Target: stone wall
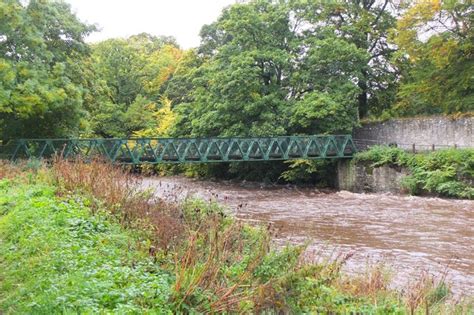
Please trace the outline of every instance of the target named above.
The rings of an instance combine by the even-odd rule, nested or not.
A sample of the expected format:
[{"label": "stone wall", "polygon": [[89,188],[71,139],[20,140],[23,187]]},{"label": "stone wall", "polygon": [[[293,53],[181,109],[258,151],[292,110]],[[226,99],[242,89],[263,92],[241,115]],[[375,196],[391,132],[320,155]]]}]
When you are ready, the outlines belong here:
[{"label": "stone wall", "polygon": [[356,163],[350,160],[342,160],[338,162],[337,173],[337,188],[341,190],[345,190],[358,193],[371,192],[380,192],[384,193],[386,192],[398,194],[403,192],[401,181],[404,176],[408,175],[408,171],[403,168],[396,168],[392,166],[371,167],[369,163],[360,162]]},{"label": "stone wall", "polygon": [[454,119],[443,116],[432,116],[434,117],[418,118],[395,119],[384,122],[372,123],[367,123],[354,131],[353,137],[358,145],[367,145],[380,143],[385,144],[396,143],[399,147],[412,150],[414,143],[417,150],[430,150],[433,148],[438,149],[457,146],[458,147],[474,147],[474,134],[473,130],[474,122],[474,117],[466,117]]},{"label": "stone wall", "polygon": [[[353,136],[356,145],[361,149],[374,144],[397,144],[397,146],[412,151],[414,143],[416,151],[421,151],[451,147],[455,146],[459,148],[474,147],[474,134],[473,129],[474,117],[466,117],[455,119],[442,116],[434,116],[436,117],[397,119],[376,123],[367,123],[354,131]],[[388,165],[379,167],[372,167],[370,162],[356,162],[349,160],[340,160],[337,166],[337,189],[361,193],[366,192],[379,192],[400,193],[404,192],[401,184],[403,177],[409,174],[407,169]]]}]

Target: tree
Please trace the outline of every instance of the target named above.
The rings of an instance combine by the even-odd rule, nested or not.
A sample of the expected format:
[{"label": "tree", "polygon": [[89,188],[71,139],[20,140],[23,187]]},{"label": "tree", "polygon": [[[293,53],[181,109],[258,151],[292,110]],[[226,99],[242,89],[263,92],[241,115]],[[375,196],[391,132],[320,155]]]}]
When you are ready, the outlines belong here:
[{"label": "tree", "polygon": [[474,111],[474,36],[472,26],[474,14],[474,9],[470,1],[445,1],[434,0],[430,1],[419,1],[409,6],[397,24],[397,28],[394,33],[394,39],[400,49],[396,56],[400,66],[403,70],[403,77],[394,111],[399,114],[405,115],[452,113],[470,111]]},{"label": "tree", "polygon": [[[358,124],[356,95],[361,91],[356,82],[363,76],[362,71],[366,65],[366,52],[351,42],[337,36],[331,31],[322,31],[316,36],[312,33],[306,32],[293,3],[256,0],[243,4],[236,4],[225,10],[216,22],[203,28],[201,32],[202,44],[198,49],[196,56],[185,61],[189,74],[177,74],[171,79],[167,89],[172,99],[178,100],[175,104],[176,111],[181,114],[177,121],[181,130],[196,136],[253,136],[301,133],[320,133],[352,130],[353,126]],[[188,93],[184,91],[187,86],[193,86]],[[183,95],[176,97],[177,91],[183,91]],[[312,118],[315,123],[308,123]]]},{"label": "tree", "polygon": [[96,29],[95,27],[80,22],[70,9],[69,5],[61,1],[31,0],[24,5],[19,0],[5,0],[0,3],[0,130],[2,139],[14,137],[46,137],[65,136],[78,133],[85,114],[82,107],[84,94],[84,88],[79,81],[83,71],[81,65],[90,50],[84,41],[85,36]]},{"label": "tree", "polygon": [[150,130],[155,122],[154,113],[159,110],[163,86],[174,71],[181,56],[181,51],[176,45],[174,39],[166,37],[158,37],[144,33],[124,39],[110,39],[94,45],[92,57],[93,65],[99,81],[105,85],[105,95],[106,100],[94,108],[90,108],[93,132],[104,137],[120,137],[131,136],[134,132],[144,129]]},{"label": "tree", "polygon": [[159,110],[152,113],[151,118],[153,119],[153,123],[147,128],[142,128],[139,130],[134,132],[133,136],[140,137],[163,137],[170,136],[170,132],[175,123],[176,117],[176,113],[172,111],[171,106],[171,101],[165,97],[161,100],[162,106]]},{"label": "tree", "polygon": [[360,90],[357,97],[359,116],[364,117],[370,114],[378,114],[393,104],[399,76],[398,70],[391,59],[397,47],[389,39],[390,30],[396,25],[396,16],[399,11],[394,0],[363,0],[323,1],[313,0],[311,1],[296,1],[296,8],[297,15],[301,22],[305,22],[308,26],[305,32],[307,36],[319,37],[321,33],[330,32],[336,37],[349,43],[366,52],[364,60],[365,67],[361,70],[363,76],[359,76],[357,84]]}]

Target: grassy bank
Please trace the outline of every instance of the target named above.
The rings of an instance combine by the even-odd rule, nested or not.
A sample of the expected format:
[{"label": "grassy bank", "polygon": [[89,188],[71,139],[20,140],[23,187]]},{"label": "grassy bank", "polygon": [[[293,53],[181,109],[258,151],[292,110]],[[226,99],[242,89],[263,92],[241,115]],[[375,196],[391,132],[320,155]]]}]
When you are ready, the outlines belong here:
[{"label": "grassy bank", "polygon": [[135,233],[125,230],[102,214],[91,215],[87,200],[78,195],[59,198],[55,196],[56,187],[42,183],[23,184],[10,180],[1,180],[0,185],[0,214],[0,252],[3,253],[0,259],[0,311],[11,313],[47,313],[65,312],[136,311],[151,309],[169,310],[167,303],[170,293],[171,275],[157,267],[140,247],[143,245]]},{"label": "grassy bank", "polygon": [[414,154],[406,152],[402,149],[385,146],[374,146],[368,150],[357,154],[354,159],[354,163],[361,162],[367,162],[373,167],[387,165],[397,167],[404,167],[408,169],[410,174],[403,179],[402,185],[408,192],[415,195],[426,194],[433,194],[441,196],[461,198],[474,199],[474,149],[449,149],[423,153]]},{"label": "grassy bank", "polygon": [[279,250],[271,249],[271,227],[253,227],[235,220],[217,205],[199,200],[189,200],[179,205],[170,205],[154,199],[151,194],[137,190],[138,179],[119,169],[103,163],[70,163],[58,161],[52,168],[35,165],[18,166],[0,165],[0,309],[0,313],[144,313],[348,313],[352,312],[385,314],[424,313],[427,309],[433,312],[447,311],[462,314],[470,311],[468,304],[446,304],[448,289],[444,283],[425,278],[415,281],[403,294],[390,290],[385,275],[380,268],[370,269],[366,275],[356,278],[343,275],[340,270],[348,256],[342,256],[332,261],[313,263],[316,257],[303,256],[304,247],[289,247]]}]

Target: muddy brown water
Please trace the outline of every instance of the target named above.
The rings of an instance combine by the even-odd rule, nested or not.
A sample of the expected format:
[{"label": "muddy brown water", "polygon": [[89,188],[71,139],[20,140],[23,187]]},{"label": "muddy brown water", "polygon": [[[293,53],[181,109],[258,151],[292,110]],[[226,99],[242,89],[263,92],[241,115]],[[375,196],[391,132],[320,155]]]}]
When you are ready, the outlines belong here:
[{"label": "muddy brown water", "polygon": [[423,272],[428,272],[438,278],[447,271],[447,280],[456,296],[474,296],[474,201],[378,194],[357,194],[343,191],[337,192],[321,192],[314,188],[272,187],[241,183],[201,181],[180,177],[168,177],[152,178],[144,178],[143,185],[155,191],[156,195],[170,201],[178,201],[189,196],[196,196],[217,201],[223,205],[237,217],[247,221],[273,225],[276,231],[275,242],[279,244],[298,244],[309,243],[308,251],[327,258],[342,253],[352,253],[344,269],[350,273],[364,273],[369,265],[383,262],[392,272],[394,286],[403,287],[414,281]]}]

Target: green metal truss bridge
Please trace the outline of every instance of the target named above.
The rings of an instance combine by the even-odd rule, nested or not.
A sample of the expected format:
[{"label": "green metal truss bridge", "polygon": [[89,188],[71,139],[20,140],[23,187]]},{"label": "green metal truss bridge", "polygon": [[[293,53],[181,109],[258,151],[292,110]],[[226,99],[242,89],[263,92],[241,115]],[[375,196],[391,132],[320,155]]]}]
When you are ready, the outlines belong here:
[{"label": "green metal truss bridge", "polygon": [[142,138],[120,139],[17,139],[0,146],[0,158],[13,160],[34,158],[47,159],[59,154],[64,158],[81,158],[87,160],[100,157],[115,163],[127,164],[189,163],[202,163],[252,161],[262,161],[302,159],[350,158],[357,151],[353,141],[351,135],[310,135],[308,136],[289,136],[246,138],[242,137],[186,138]]}]

